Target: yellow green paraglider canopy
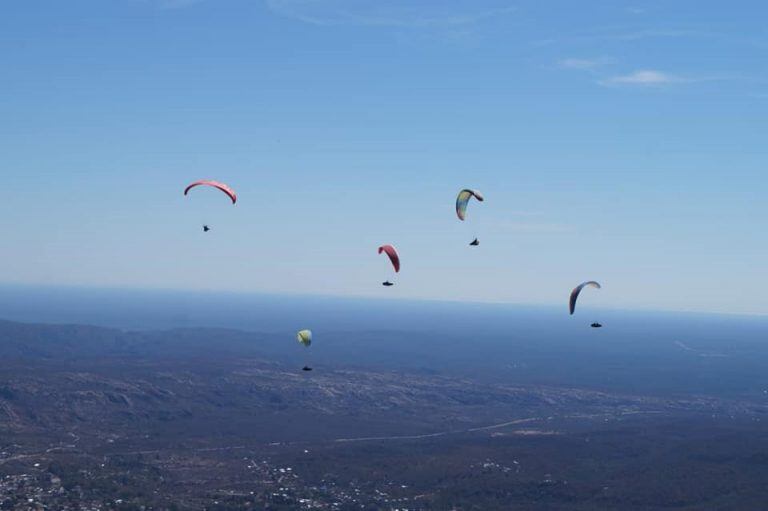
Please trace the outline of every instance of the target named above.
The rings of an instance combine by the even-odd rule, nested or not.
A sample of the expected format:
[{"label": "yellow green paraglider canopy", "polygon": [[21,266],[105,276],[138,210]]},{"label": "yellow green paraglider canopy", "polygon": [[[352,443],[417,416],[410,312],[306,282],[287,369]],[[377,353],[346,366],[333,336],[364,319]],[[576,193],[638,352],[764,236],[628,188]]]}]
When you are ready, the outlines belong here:
[{"label": "yellow green paraglider canopy", "polygon": [[311,330],[304,329],[298,332],[297,335],[297,339],[299,343],[306,347],[310,346],[312,342],[312,334]]}]

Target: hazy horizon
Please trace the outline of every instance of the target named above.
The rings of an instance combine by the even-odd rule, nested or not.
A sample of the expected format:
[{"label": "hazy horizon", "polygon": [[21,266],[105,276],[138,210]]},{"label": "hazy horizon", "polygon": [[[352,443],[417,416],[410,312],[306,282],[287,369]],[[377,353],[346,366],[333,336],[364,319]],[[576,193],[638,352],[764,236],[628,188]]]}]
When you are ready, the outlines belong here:
[{"label": "hazy horizon", "polygon": [[[189,307],[201,315],[207,306],[212,306],[211,318],[226,310],[226,304],[267,304],[274,307],[285,307],[287,314],[292,303],[302,305],[295,313],[295,321],[302,323],[301,314],[313,313],[313,306],[317,315],[335,309],[369,312],[373,310],[406,312],[416,316],[420,311],[460,310],[465,317],[476,315],[479,324],[486,313],[499,314],[514,313],[516,319],[523,320],[525,311],[556,316],[567,323],[582,324],[585,319],[596,315],[673,318],[678,317],[684,321],[694,321],[698,318],[707,318],[737,321],[741,318],[751,322],[761,322],[766,315],[755,313],[727,313],[690,310],[634,309],[596,305],[585,300],[575,316],[568,316],[567,303],[549,304],[447,300],[416,298],[403,298],[337,295],[190,289],[170,289],[28,284],[0,284],[0,320],[39,322],[47,322],[46,318],[71,316],[75,322],[104,326],[120,326],[119,323],[99,323],[99,312],[83,307],[83,303],[93,304],[97,310],[107,310],[115,317],[122,316],[121,320],[130,319],[133,310],[153,311],[168,318],[181,308]],[[143,318],[140,314],[134,321],[136,328],[145,329],[140,324]],[[184,319],[177,326],[183,326],[189,319]],[[161,304],[169,310],[158,308],[156,304]],[[54,323],[67,322],[56,319]],[[167,326],[174,327],[172,320]],[[245,315],[247,310],[238,311]]]},{"label": "hazy horizon", "polygon": [[[768,319],[756,317],[607,310],[586,305],[570,317],[562,308],[406,300],[337,298],[236,293],[104,290],[63,288],[25,288],[0,286],[0,322],[11,331],[16,327],[3,321],[22,321],[32,329],[39,325],[90,325],[155,336],[157,343],[198,335],[202,343],[190,342],[189,349],[202,349],[211,363],[225,355],[219,352],[233,335],[237,340],[236,349],[268,359],[293,363],[302,353],[295,339],[296,331],[309,327],[313,332],[312,359],[318,367],[374,368],[392,371],[414,371],[499,382],[582,385],[598,389],[622,388],[629,392],[692,392],[760,394],[763,390],[762,361],[765,354],[764,334]],[[171,354],[186,352],[183,339]],[[603,329],[589,328],[593,320],[603,323]]]}]

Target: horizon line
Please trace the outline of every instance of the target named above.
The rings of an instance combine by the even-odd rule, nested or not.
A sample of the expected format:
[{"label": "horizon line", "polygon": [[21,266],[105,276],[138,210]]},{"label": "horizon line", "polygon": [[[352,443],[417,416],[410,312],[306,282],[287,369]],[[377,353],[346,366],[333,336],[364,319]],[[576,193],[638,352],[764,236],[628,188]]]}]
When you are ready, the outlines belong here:
[{"label": "horizon line", "polygon": [[[411,297],[383,297],[353,294],[301,293],[286,291],[229,290],[225,289],[148,287],[90,285],[86,284],[55,284],[0,282],[0,289],[7,288],[54,289],[87,291],[134,292],[177,294],[187,293],[212,295],[253,296],[274,296],[297,299],[304,298],[327,298],[343,300],[360,300],[410,303],[414,302],[428,304],[461,304],[511,307],[550,308],[567,307],[567,303],[541,302],[520,302],[485,300],[467,300]],[[591,309],[615,312],[673,314],[763,318],[768,317],[768,312],[719,311],[691,309],[666,309],[647,307],[618,307],[590,305]]]}]

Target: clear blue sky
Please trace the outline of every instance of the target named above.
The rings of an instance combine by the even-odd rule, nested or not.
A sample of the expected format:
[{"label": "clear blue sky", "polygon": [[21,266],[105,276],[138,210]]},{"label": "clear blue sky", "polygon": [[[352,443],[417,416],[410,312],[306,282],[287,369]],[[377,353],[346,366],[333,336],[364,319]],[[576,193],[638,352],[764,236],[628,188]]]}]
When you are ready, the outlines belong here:
[{"label": "clear blue sky", "polygon": [[[634,1],[630,2],[275,0],[5,0],[0,8],[0,206],[2,213],[0,282],[248,291],[563,304],[571,287],[585,279],[600,279],[605,289],[590,296],[593,306],[768,313],[768,31],[766,2]],[[188,181],[208,176],[236,187],[242,200],[234,207],[211,191],[184,198],[180,192]],[[456,192],[467,185],[483,191],[486,203],[472,205],[468,223],[457,222],[452,208]],[[378,285],[391,274],[375,248],[385,241],[399,246],[404,265],[394,288]],[[477,250],[466,246],[475,234],[482,242]],[[210,234],[200,232],[203,220],[215,226]]]}]

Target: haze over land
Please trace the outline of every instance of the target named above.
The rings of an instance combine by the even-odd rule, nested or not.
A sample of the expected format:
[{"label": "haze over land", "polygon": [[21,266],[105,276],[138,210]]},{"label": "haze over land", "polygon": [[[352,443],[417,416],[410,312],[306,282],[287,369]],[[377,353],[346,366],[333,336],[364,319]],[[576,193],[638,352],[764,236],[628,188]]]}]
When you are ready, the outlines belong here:
[{"label": "haze over land", "polygon": [[[310,506],[320,509],[475,509],[650,509],[754,509],[765,500],[761,464],[768,455],[768,395],[766,319],[615,312],[585,307],[580,317],[568,317],[559,309],[481,305],[179,293],[3,288],[0,301],[13,319],[36,319],[59,324],[0,322],[0,405],[4,446],[0,458],[0,500],[10,505],[21,495],[62,510],[88,505],[131,510],[147,504],[159,509],[293,509]],[[293,334],[297,317],[306,317],[314,324],[313,372],[302,373],[303,356]],[[606,325],[599,331],[588,327],[593,316]]]}]

